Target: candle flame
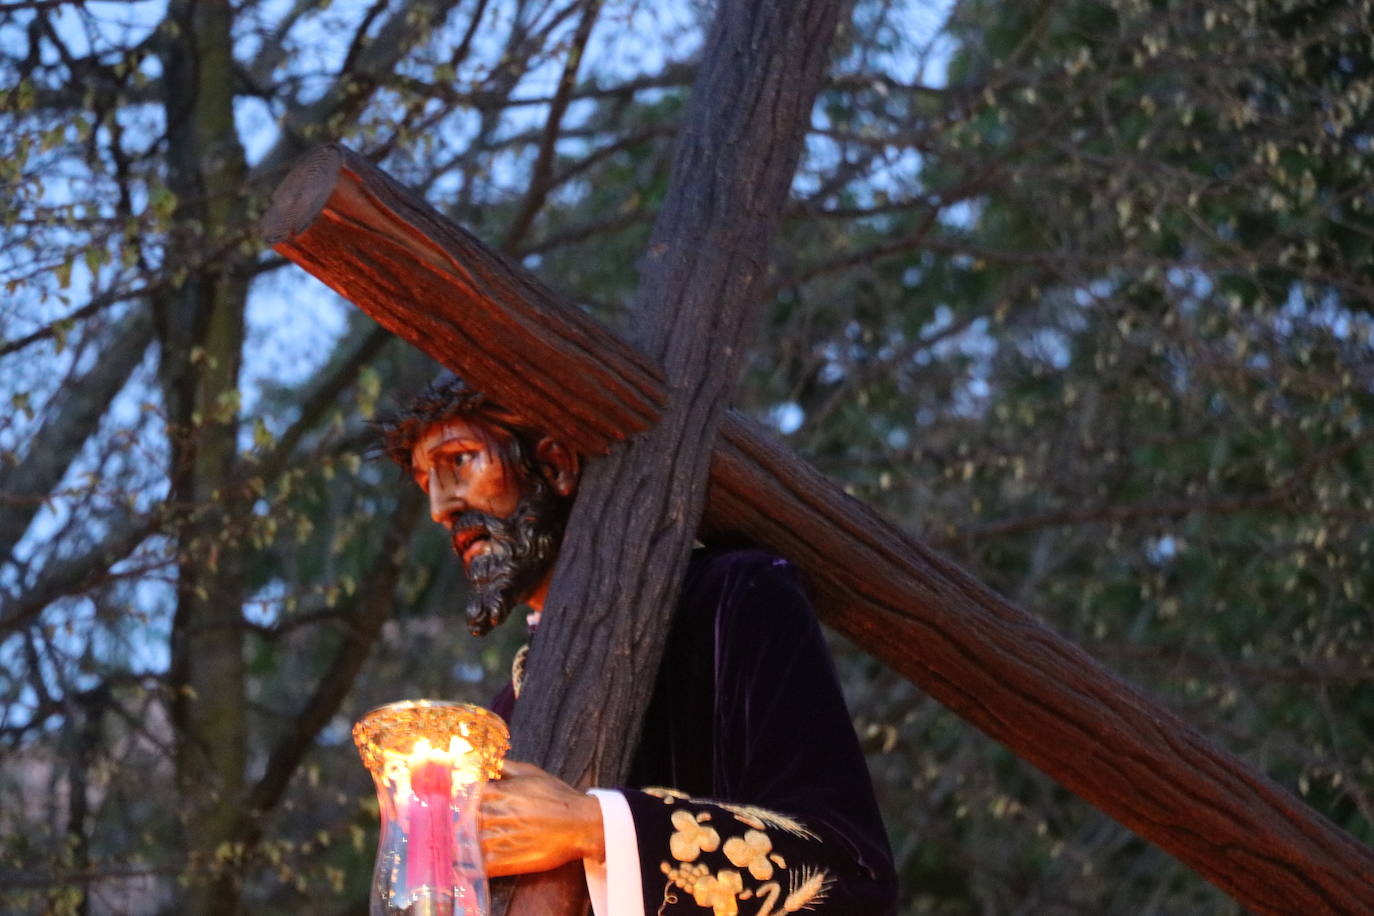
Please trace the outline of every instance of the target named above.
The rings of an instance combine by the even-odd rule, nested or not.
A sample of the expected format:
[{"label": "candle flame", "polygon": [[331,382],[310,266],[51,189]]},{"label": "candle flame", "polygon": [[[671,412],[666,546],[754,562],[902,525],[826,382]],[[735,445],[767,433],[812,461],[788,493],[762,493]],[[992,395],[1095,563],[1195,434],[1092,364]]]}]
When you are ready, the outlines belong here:
[{"label": "candle flame", "polygon": [[457,734],[449,738],[448,747],[434,747],[428,737],[418,737],[409,751],[395,750],[385,747],[381,748],[382,778],[403,795],[412,794],[411,775],[423,767],[431,765],[441,766],[449,772],[454,788],[486,780],[481,756],[469,741]]}]

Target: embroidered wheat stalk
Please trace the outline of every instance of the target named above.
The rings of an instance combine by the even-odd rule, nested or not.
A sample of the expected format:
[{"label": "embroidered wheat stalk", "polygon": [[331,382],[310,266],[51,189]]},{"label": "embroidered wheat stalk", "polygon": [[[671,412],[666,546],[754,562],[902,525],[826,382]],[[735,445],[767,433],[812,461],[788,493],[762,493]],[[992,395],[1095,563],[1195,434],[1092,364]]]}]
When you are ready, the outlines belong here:
[{"label": "embroidered wheat stalk", "polygon": [[783,903],[783,912],[790,913],[809,908],[824,901],[829,887],[829,874],[823,869],[806,867],[801,870],[800,875],[793,874],[789,880],[790,891]]}]

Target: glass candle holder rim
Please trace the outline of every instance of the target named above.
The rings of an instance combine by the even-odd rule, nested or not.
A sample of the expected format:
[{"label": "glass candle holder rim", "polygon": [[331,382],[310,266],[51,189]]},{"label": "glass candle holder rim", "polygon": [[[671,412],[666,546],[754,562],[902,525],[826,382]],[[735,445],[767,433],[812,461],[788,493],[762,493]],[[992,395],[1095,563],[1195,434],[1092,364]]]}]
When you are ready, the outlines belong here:
[{"label": "glass candle holder rim", "polygon": [[505,723],[496,713],[485,707],[467,701],[421,697],[396,700],[373,707],[360,717],[358,721],[364,721],[374,714],[387,710],[421,708],[459,708],[471,710],[480,714],[487,714]]},{"label": "glass candle holder rim", "polygon": [[481,763],[480,769],[487,779],[499,778],[503,756],[509,748],[509,729],[501,716],[481,706],[461,701],[424,699],[407,699],[384,704],[368,711],[353,725],[352,736],[365,765],[374,775],[378,773],[385,751],[408,753],[416,739],[424,738],[437,747],[446,746],[449,738],[459,735],[468,741]]}]

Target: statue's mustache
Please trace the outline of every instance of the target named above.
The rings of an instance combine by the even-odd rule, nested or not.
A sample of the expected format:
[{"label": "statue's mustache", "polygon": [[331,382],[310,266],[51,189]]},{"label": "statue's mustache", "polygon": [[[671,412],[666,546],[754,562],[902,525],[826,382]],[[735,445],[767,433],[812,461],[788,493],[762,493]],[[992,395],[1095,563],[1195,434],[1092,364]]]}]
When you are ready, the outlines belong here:
[{"label": "statue's mustache", "polygon": [[469,510],[454,518],[449,526],[451,549],[461,558],[467,549],[477,541],[485,538],[488,543],[486,554],[493,557],[506,557],[514,550],[518,541],[518,515],[504,518],[477,510]]},{"label": "statue's mustache", "polygon": [[470,508],[456,516],[449,525],[451,546],[459,558],[469,556],[469,549],[484,538],[486,545],[465,559],[465,573],[470,589],[466,613],[469,630],[475,635],[483,635],[505,620],[513,607],[531,592],[556,559],[570,502],[561,498],[543,481],[535,477],[527,486],[514,512],[506,518]]}]

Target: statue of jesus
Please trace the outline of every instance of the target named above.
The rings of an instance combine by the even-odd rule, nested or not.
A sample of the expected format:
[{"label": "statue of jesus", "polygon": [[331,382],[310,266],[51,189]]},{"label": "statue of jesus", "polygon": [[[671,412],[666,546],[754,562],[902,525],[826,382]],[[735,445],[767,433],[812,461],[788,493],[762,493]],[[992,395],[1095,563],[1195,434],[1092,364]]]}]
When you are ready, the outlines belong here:
[{"label": "statue of jesus", "polygon": [[[489,876],[538,872],[582,859],[596,916],[757,916],[804,911],[837,916],[885,916],[896,913],[896,885],[891,853],[865,764],[821,631],[796,572],[786,560],[761,551],[705,547],[691,558],[627,785],[581,791],[532,764],[508,760],[503,778],[488,785],[481,801],[480,831]],[[386,451],[428,493],[431,518],[447,530],[471,587],[466,614],[469,630],[482,636],[524,605],[531,640],[535,639],[580,471],[578,454],[447,373],[382,425]],[[525,646],[514,660],[512,680],[492,704],[508,720],[520,694]]]}]

